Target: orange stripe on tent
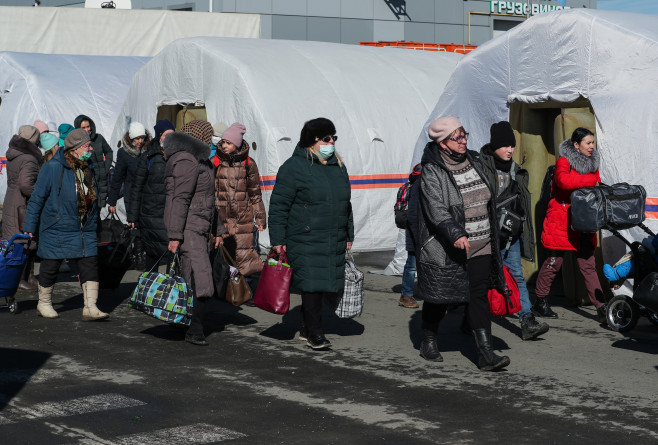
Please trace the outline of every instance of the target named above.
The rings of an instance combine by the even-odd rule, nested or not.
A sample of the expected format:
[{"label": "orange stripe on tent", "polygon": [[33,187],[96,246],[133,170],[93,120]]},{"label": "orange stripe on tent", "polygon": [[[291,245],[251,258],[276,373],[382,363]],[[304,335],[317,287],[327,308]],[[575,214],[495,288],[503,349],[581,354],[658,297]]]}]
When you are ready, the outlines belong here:
[{"label": "orange stripe on tent", "polygon": [[648,205],[658,205],[658,198],[646,198],[645,204],[646,203]]},{"label": "orange stripe on tent", "polygon": [[389,188],[398,189],[400,185],[401,184],[353,184],[350,189],[372,189]]},{"label": "orange stripe on tent", "polygon": [[407,179],[409,174],[380,174],[378,175],[350,175],[349,178],[351,180],[357,180],[378,179]]},{"label": "orange stripe on tent", "polygon": [[645,212],[645,217],[648,219],[658,219],[658,212]]}]

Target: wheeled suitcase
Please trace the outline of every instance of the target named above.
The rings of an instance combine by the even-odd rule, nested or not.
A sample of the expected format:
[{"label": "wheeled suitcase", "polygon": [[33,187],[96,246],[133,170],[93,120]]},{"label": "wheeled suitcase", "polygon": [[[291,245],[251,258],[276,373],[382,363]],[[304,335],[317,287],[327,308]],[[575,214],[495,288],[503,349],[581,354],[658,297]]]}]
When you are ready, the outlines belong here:
[{"label": "wheeled suitcase", "polygon": [[626,183],[619,183],[611,186],[603,184],[593,187],[586,187],[573,191],[571,195],[571,226],[573,230],[583,232],[595,232],[604,228],[618,230],[627,229],[636,226],[645,220],[645,212],[646,190],[640,185],[630,185]]},{"label": "wheeled suitcase", "polygon": [[[7,307],[9,308],[10,312],[15,314],[17,310],[17,305],[14,298],[16,292],[27,260],[27,248],[29,245],[29,236],[21,233],[15,235],[9,240],[0,240],[0,296],[5,298]],[[17,243],[16,240],[27,240],[27,244]]]}]

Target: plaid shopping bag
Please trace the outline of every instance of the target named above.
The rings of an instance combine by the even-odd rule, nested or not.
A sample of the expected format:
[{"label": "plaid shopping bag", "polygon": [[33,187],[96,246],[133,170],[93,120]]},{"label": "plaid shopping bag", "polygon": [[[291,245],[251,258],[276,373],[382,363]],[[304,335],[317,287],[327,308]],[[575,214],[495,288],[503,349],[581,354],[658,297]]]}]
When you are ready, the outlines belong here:
[{"label": "plaid shopping bag", "polygon": [[336,315],[341,318],[352,318],[356,316],[360,316],[363,310],[364,300],[364,275],[356,266],[352,255],[350,252],[348,257],[346,257],[345,264],[345,283],[343,293],[335,311]]},{"label": "plaid shopping bag", "polygon": [[168,274],[153,272],[158,263],[149,271],[142,274],[129,302],[129,307],[145,313],[164,322],[190,326],[193,306],[193,298],[192,289],[188,288],[187,284],[184,279],[176,274],[176,263],[179,255],[175,254],[170,265]]}]

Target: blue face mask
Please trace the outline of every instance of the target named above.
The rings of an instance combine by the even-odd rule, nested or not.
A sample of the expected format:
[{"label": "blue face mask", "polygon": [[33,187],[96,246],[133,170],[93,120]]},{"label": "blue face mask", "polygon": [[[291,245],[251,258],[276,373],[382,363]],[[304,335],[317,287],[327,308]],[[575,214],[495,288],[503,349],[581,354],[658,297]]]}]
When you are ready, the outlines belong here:
[{"label": "blue face mask", "polygon": [[79,160],[85,162],[89,161],[90,157],[91,159],[91,152],[85,152],[79,156]]},{"label": "blue face mask", "polygon": [[328,159],[330,157],[334,154],[335,149],[334,145],[321,145],[319,149],[318,155],[324,159]]}]

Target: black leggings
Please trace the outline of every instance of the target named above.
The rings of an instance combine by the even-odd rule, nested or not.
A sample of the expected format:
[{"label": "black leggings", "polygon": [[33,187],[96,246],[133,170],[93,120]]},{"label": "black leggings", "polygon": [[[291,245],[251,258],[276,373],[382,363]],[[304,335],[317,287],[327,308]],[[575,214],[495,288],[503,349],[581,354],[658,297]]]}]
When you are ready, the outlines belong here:
[{"label": "black leggings", "polygon": [[[99,281],[98,265],[97,256],[69,259],[68,260],[71,265],[73,270],[77,269],[79,271],[80,283],[82,284],[88,281]],[[57,275],[63,259],[42,259],[39,269],[38,282],[43,287],[52,287],[57,280]]]},{"label": "black leggings", "polygon": [[[468,319],[471,329],[491,329],[491,317],[488,296],[488,291],[489,277],[491,270],[491,263],[492,259],[491,255],[483,255],[469,259],[467,263],[467,273],[469,281],[469,303],[467,307],[467,313]],[[424,302],[422,310],[422,329],[436,330],[439,323],[445,315],[449,305]]]}]

